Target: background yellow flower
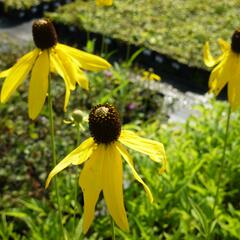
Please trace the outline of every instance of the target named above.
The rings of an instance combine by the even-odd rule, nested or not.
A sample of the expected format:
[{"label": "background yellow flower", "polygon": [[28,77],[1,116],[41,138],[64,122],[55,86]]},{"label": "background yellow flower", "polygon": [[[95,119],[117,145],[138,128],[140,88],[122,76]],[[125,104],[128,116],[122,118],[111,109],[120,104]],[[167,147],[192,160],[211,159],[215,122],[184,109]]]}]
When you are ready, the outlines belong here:
[{"label": "background yellow flower", "polygon": [[33,38],[37,48],[23,56],[14,66],[0,73],[0,78],[6,78],[1,91],[1,102],[3,103],[7,102],[10,97],[31,72],[29,88],[28,103],[29,117],[33,119],[37,118],[44,104],[48,88],[49,81],[48,77],[50,72],[58,73],[63,79],[65,83],[66,90],[64,108],[65,112],[69,101],[70,90],[74,90],[77,82],[83,89],[88,89],[88,81],[86,76],[82,69],[93,71],[103,70],[109,68],[111,65],[105,60],[100,57],[79,50],[59,43],[57,41],[57,35],[53,24],[47,19],[41,19],[35,21],[33,24]]},{"label": "background yellow flower", "polygon": [[210,91],[217,95],[218,95],[227,83],[228,87],[228,100],[231,106],[232,110],[236,110],[240,105],[240,30],[236,30],[233,35],[231,45],[221,39],[218,40],[222,53],[219,57],[215,58],[211,55],[209,48],[209,43],[205,42],[203,54],[204,62],[209,68],[215,66],[211,73],[209,81],[209,85]]},{"label": "background yellow flower", "polygon": [[111,0],[96,0],[96,5],[99,6],[111,6],[113,1]]}]

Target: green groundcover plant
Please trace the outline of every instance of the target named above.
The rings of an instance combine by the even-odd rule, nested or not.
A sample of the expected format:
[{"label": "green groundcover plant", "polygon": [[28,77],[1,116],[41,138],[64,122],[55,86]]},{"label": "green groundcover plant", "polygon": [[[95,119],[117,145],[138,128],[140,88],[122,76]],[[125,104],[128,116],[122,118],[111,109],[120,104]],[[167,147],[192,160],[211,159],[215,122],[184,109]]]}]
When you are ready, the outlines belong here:
[{"label": "green groundcover plant", "polygon": [[[206,1],[187,0],[183,1],[169,0],[117,0],[113,1],[113,6],[109,8],[96,8],[93,1],[77,0],[70,4],[60,7],[56,12],[47,14],[55,21],[67,25],[85,29],[91,32],[97,32],[113,38],[119,39],[129,43],[146,47],[168,56],[173,59],[190,66],[204,67],[202,60],[202,45],[208,40],[214,43],[220,37],[227,41],[231,35],[233,30],[239,26],[239,21],[237,17],[240,7],[239,1],[235,0],[226,1],[222,0],[218,1],[204,0]],[[214,53],[219,53],[216,45],[213,46]]]}]

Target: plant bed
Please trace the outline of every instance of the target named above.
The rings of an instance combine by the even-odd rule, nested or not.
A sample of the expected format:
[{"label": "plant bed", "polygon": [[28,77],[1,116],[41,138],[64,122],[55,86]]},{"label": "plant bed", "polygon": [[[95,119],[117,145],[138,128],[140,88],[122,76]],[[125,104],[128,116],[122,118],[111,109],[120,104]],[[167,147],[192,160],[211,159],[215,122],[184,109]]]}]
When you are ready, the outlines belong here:
[{"label": "plant bed", "polygon": [[144,46],[149,49],[165,55],[183,64],[200,68],[204,68],[202,60],[202,47],[206,40],[210,40],[213,45],[213,53],[219,53],[216,41],[219,37],[230,40],[232,33],[239,26],[238,19],[234,16],[238,16],[240,10],[240,6],[235,0],[225,1],[213,1],[207,0],[203,2],[187,0],[188,1],[180,1],[168,0],[164,1],[158,0],[123,0],[113,0],[113,7],[106,7],[100,8],[95,6],[94,1],[90,1],[77,0],[74,3],[61,7],[55,12],[47,15],[57,22],[87,30],[89,32],[99,33],[138,46]]},{"label": "plant bed", "polygon": [[53,11],[59,7],[60,6],[73,1],[74,0],[26,0],[28,1],[22,0],[7,0],[5,1],[0,1],[0,15],[7,18],[10,18],[10,20],[26,21],[32,19],[32,18],[41,17],[45,11]]},{"label": "plant bed", "polygon": [[[122,41],[124,40],[114,38],[107,36],[104,41],[105,41],[105,49],[108,51],[103,54],[110,55],[110,62],[119,61],[124,61],[127,59],[127,55],[129,55],[129,60],[135,53],[139,52],[139,54],[134,61],[134,63],[146,69],[151,68],[155,71],[154,72],[161,76],[163,80],[171,84],[184,91],[186,90],[201,93],[207,92],[208,88],[208,84],[209,72],[205,69],[197,67],[191,66],[181,63],[176,60],[172,59],[169,55],[162,54],[156,51],[150,49],[144,48],[144,46],[132,44]],[[63,41],[69,43],[67,44],[76,45],[81,48],[87,44],[88,40],[90,40],[94,42],[95,51],[100,52],[101,50],[103,37],[102,33],[88,32],[81,28],[74,26],[65,24],[57,21],[54,24],[59,34],[59,38]]]}]

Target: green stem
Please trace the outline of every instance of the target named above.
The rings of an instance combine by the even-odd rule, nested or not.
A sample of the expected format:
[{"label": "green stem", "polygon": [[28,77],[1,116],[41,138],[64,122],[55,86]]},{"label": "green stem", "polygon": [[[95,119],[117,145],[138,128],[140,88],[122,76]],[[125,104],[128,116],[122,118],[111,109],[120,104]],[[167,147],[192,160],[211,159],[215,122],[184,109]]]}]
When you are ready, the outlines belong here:
[{"label": "green stem", "polygon": [[115,226],[113,218],[110,216],[111,220],[111,228],[112,236],[112,240],[115,240]]},{"label": "green stem", "polygon": [[[105,34],[103,31],[102,35],[101,46],[101,52],[100,52],[102,57],[103,56],[104,56],[105,53],[106,55],[105,50],[106,47],[105,42],[105,37],[106,39]],[[106,24],[105,23],[107,19],[106,13],[106,9],[108,8],[103,7],[104,10],[103,15],[103,21],[104,25],[103,26],[105,31]]]},{"label": "green stem", "polygon": [[[53,163],[53,167],[57,166],[56,165],[56,150],[55,141],[54,128],[53,109],[52,104],[51,85],[51,77],[49,74],[48,92],[48,107],[49,117],[50,127],[51,145],[52,159]],[[64,232],[62,217],[62,213],[60,201],[58,184],[57,179],[57,177],[55,177],[54,181],[55,191],[56,191],[58,210],[59,218],[61,229],[63,233],[64,238],[66,239]]]},{"label": "green stem", "polygon": [[231,112],[231,106],[229,105],[227,117],[227,121],[226,126],[224,140],[224,145],[222,155],[220,168],[219,173],[217,180],[217,189],[215,194],[213,207],[212,210],[212,220],[210,222],[211,225],[213,219],[214,219],[215,214],[215,210],[218,203],[219,193],[219,192],[221,185],[221,181],[223,172],[225,165],[226,159],[226,155],[227,143],[229,131],[230,122]]},{"label": "green stem", "polygon": [[224,141],[224,145],[223,149],[221,162],[220,169],[217,181],[217,188],[214,200],[213,210],[212,208],[212,210],[214,216],[215,209],[218,203],[218,198],[220,187],[221,180],[223,171],[224,169],[226,158],[227,141],[228,137],[230,121],[231,111],[231,106],[229,106],[228,110],[227,121],[226,125]]}]

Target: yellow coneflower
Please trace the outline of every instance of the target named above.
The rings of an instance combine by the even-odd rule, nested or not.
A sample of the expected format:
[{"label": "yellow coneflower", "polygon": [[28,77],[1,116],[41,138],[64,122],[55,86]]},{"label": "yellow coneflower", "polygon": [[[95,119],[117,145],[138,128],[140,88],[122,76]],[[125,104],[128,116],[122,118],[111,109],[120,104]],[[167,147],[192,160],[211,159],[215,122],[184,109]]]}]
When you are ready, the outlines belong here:
[{"label": "yellow coneflower", "polygon": [[37,48],[28,53],[18,60],[14,66],[0,73],[0,78],[6,77],[5,81],[4,81],[1,93],[1,102],[5,103],[18,87],[26,78],[31,71],[31,77],[29,87],[28,101],[29,117],[34,120],[38,115],[43,107],[48,89],[48,77],[50,72],[58,73],[64,80],[66,89],[64,108],[65,112],[69,101],[70,94],[70,90],[74,90],[77,82],[83,89],[88,89],[88,81],[82,69],[96,71],[106,69],[110,67],[110,64],[105,60],[99,57],[59,43],[58,44],[56,31],[50,20],[46,19],[41,19],[34,21],[32,29],[34,42]]},{"label": "yellow coneflower", "polygon": [[235,110],[240,106],[240,28],[233,33],[232,38],[231,45],[221,39],[218,40],[222,53],[219,57],[215,58],[211,55],[209,48],[209,44],[207,41],[204,46],[204,62],[206,66],[211,67],[215,66],[211,73],[209,81],[209,85],[210,91],[217,95],[218,95],[225,85],[228,84],[228,100],[230,104],[232,109]]},{"label": "yellow coneflower", "polygon": [[112,0],[96,0],[96,5],[99,6],[111,6],[112,4]]},{"label": "yellow coneflower", "polygon": [[126,149],[125,146],[147,155],[155,162],[162,162],[163,166],[160,171],[164,171],[166,167],[166,157],[164,147],[161,143],[140,137],[131,131],[125,130],[121,130],[121,125],[118,111],[111,105],[106,104],[102,105],[98,105],[91,110],[89,117],[89,128],[92,136],[86,140],[77,148],[64,158],[50,173],[45,184],[47,188],[52,178],[58,173],[71,164],[75,165],[79,165],[85,162],[84,167],[80,174],[79,183],[84,195],[84,205],[83,228],[84,233],[87,232],[94,218],[95,206],[101,191],[103,191],[103,195],[107,205],[108,210],[114,220],[119,227],[124,230],[128,230],[128,223],[123,200],[123,182],[122,157],[128,164],[136,180],[142,184],[151,202],[154,200],[150,190],[135,170],[132,158]]},{"label": "yellow coneflower", "polygon": [[143,71],[143,79],[149,81],[154,81],[152,80],[159,81],[161,80],[161,77],[153,72],[151,71]]}]

